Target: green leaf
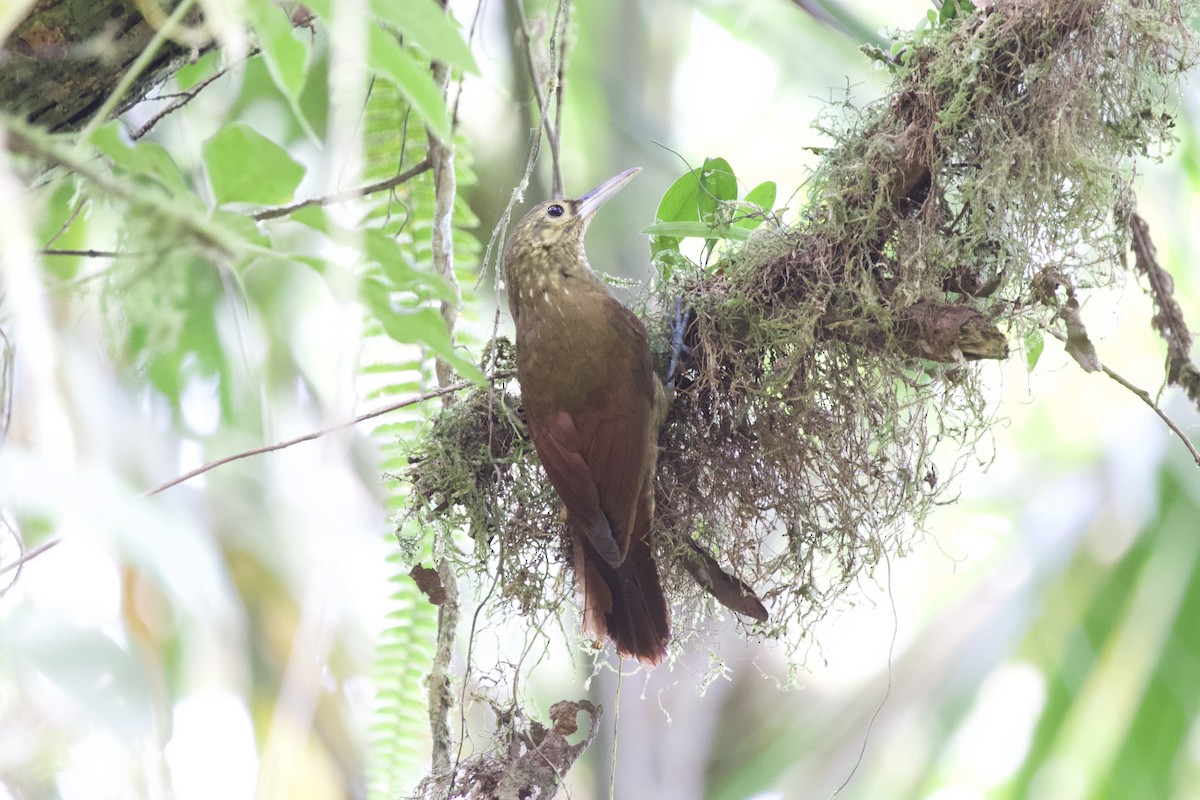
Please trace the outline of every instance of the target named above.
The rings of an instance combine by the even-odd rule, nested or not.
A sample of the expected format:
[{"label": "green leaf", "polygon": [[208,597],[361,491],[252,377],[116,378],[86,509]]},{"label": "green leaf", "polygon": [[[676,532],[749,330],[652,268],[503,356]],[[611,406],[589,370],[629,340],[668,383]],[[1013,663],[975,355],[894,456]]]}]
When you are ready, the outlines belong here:
[{"label": "green leaf", "polygon": [[776,182],[767,181],[758,185],[747,194],[743,201],[756,207],[762,214],[752,209],[742,210],[732,224],[737,226],[753,229],[759,225],[765,220],[766,216],[773,208],[777,192]]},{"label": "green leaf", "polygon": [[975,7],[971,0],[944,0],[939,13],[939,22],[945,23],[965,15],[971,11],[975,10]]},{"label": "green leaf", "polygon": [[696,169],[684,174],[673,183],[663,195],[656,213],[656,219],[660,222],[689,221],[700,220],[697,203],[700,181],[700,170]]},{"label": "green leaf", "polygon": [[694,237],[710,239],[725,239],[735,241],[745,241],[750,237],[750,231],[743,227],[724,226],[714,227],[702,222],[685,222],[681,221],[657,223],[642,229],[640,233],[678,238],[690,238]]},{"label": "green leaf", "polygon": [[456,300],[454,293],[449,284],[439,275],[433,272],[416,268],[402,248],[393,238],[378,230],[370,229],[365,232],[366,253],[369,259],[379,264],[385,277],[389,279],[391,288],[395,290],[406,290],[429,289],[437,299],[452,302]]},{"label": "green leaf", "polygon": [[183,174],[167,150],[157,144],[150,142],[129,143],[124,139],[119,122],[113,121],[98,128],[91,136],[91,142],[100,152],[109,157],[115,166],[128,173],[154,179],[173,194],[191,193]]},{"label": "green leaf", "polygon": [[427,65],[422,65],[389,33],[375,26],[370,26],[368,30],[368,61],[370,68],[395,85],[434,133],[443,140],[449,139],[450,129],[447,113],[441,91],[434,80]]},{"label": "green leaf", "polygon": [[268,72],[278,89],[294,104],[298,99],[306,81],[308,48],[295,37],[293,27],[287,13],[272,0],[247,0],[245,11],[251,26],[257,36]]},{"label": "green leaf", "polygon": [[[51,194],[38,222],[38,241],[47,242],[54,238],[53,248],[64,250],[83,250],[89,246],[88,234],[90,225],[88,215],[77,212],[80,201],[75,180],[62,180]],[[76,277],[83,264],[82,257],[70,256],[46,255],[41,260],[44,269],[59,280],[69,280]],[[4,353],[3,343],[0,339],[0,353]]]},{"label": "green leaf", "polygon": [[241,202],[268,205],[289,203],[306,170],[283,149],[244,123],[232,123],[224,127],[204,144],[204,158],[217,203]]},{"label": "green leaf", "polygon": [[1044,349],[1044,339],[1040,330],[1034,329],[1027,334],[1024,340],[1024,353],[1028,372],[1033,371]]},{"label": "green leaf", "polygon": [[249,216],[220,209],[211,212],[212,221],[228,232],[244,246],[266,249],[271,247],[270,237],[262,231],[254,220]]},{"label": "green leaf", "polygon": [[185,64],[174,74],[173,79],[180,90],[186,91],[215,72],[217,59],[215,48],[201,56],[193,63]]},{"label": "green leaf", "polygon": [[371,9],[381,19],[397,27],[411,43],[418,45],[434,59],[473,74],[480,74],[479,69],[456,21],[434,0],[409,0],[403,4],[392,0],[371,0]]},{"label": "green leaf", "polygon": [[[679,177],[667,190],[660,201],[656,215],[656,222],[699,221],[698,199],[701,170],[694,169]],[[650,248],[652,258],[665,251],[678,252],[679,247],[677,237],[651,237]]]},{"label": "green leaf", "polygon": [[454,368],[464,378],[483,384],[487,379],[477,365],[462,356],[454,346],[441,315],[436,309],[426,306],[407,308],[396,305],[387,287],[377,280],[368,278],[363,280],[360,286],[360,294],[364,302],[389,338],[401,343],[423,345]]},{"label": "green leaf", "polygon": [[719,158],[706,158],[701,175],[701,185],[698,198],[699,219],[704,222],[711,222],[715,220],[718,207],[721,203],[736,201],[738,197],[737,181],[732,169],[726,160]]},{"label": "green leaf", "polygon": [[331,231],[331,225],[325,209],[317,204],[298,209],[288,215],[287,219],[304,225],[312,229],[327,234]]}]

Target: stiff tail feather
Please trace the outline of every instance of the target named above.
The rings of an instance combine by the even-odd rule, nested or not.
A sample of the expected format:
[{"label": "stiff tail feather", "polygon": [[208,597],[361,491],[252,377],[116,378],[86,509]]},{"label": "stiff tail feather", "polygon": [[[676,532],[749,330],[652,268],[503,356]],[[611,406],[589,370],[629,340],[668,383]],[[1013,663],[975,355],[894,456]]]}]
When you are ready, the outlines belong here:
[{"label": "stiff tail feather", "polygon": [[584,629],[586,633],[599,639],[606,637],[612,640],[621,655],[634,658],[650,666],[657,664],[665,657],[670,634],[670,612],[659,581],[656,565],[647,543],[639,537],[632,541],[625,558],[618,567],[611,567],[580,535],[574,538],[576,571],[584,599]]}]

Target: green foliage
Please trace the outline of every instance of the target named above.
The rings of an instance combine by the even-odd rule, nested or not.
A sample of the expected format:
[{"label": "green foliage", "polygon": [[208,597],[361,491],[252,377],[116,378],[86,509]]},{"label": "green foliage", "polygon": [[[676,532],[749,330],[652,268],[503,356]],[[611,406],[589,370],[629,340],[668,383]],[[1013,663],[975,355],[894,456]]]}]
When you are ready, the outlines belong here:
[{"label": "green foliage", "polygon": [[97,129],[91,138],[91,142],[103,155],[108,157],[112,167],[128,175],[146,179],[141,185],[148,189],[152,187],[169,196],[187,195],[191,190],[182,172],[168,151],[159,144],[152,142],[128,143],[122,137],[120,123],[112,122]]},{"label": "green foliage", "polygon": [[479,74],[479,70],[460,29],[453,17],[449,16],[436,0],[413,0],[402,5],[389,0],[372,0],[369,7],[380,19],[400,32],[404,37],[406,45],[415,45],[431,58],[469,73]]},{"label": "green foliage", "polygon": [[707,158],[703,167],[689,171],[674,181],[660,200],[655,223],[642,229],[641,233],[650,235],[651,255],[661,267],[672,263],[680,254],[679,240],[692,237],[705,239],[710,252],[718,240],[745,242],[749,237],[749,231],[761,224],[770,212],[776,193],[776,184],[769,180],[749,191],[739,202],[739,188],[733,168],[722,158]]},{"label": "green foliage", "polygon": [[299,40],[287,15],[281,14],[279,6],[271,0],[247,0],[245,7],[246,16],[255,34],[270,76],[276,85],[292,106],[294,114],[298,117],[297,104],[307,78],[309,48]]},{"label": "green foliage", "polygon": [[[434,81],[425,62],[401,45],[395,31],[406,41],[410,39],[430,56],[457,68],[470,72],[479,72],[460,31],[433,0],[420,0],[403,4],[382,0],[371,3],[371,10],[380,24],[372,24],[368,29],[366,60],[371,69],[398,89],[410,106],[441,139],[448,139],[451,133],[448,115],[441,90]],[[319,17],[328,19],[337,12],[338,5],[330,0],[317,0],[307,4]]]},{"label": "green foliage", "polygon": [[305,173],[304,167],[295,161],[285,150],[243,123],[234,123],[223,126],[204,146],[204,156],[215,199],[218,204],[231,203],[247,203],[264,205],[281,204],[291,201],[294,193]]},{"label": "green foliage", "polygon": [[[274,420],[291,418],[290,402],[321,403],[332,389],[307,367],[320,333],[305,316],[314,295],[361,310],[368,334],[362,371],[368,399],[391,402],[427,391],[435,356],[479,382],[483,372],[448,332],[440,305],[461,302],[456,289],[433,269],[430,250],[435,202],[432,171],[365,199],[346,191],[368,214],[350,227],[322,202],[287,208],[315,160],[330,162],[326,141],[312,129],[325,115],[328,62],[321,53],[330,31],[321,25],[344,7],[319,0],[308,5],[320,18],[316,30],[295,30],[285,10],[266,0],[248,0],[244,9],[259,52],[244,66],[210,53],[181,70],[175,90],[224,85],[236,91],[224,104],[201,109],[201,100],[168,115],[146,136],[134,142],[123,120],[99,125],[84,143],[47,135],[15,119],[4,126],[28,143],[24,157],[59,168],[48,176],[47,217],[37,233],[54,247],[113,252],[109,259],[46,258],[42,266],[67,318],[95,311],[103,321],[108,350],[138,403],[166,414],[174,433],[226,455],[232,442],[259,444]],[[441,90],[430,75],[431,56],[459,71],[478,72],[461,30],[434,0],[374,3],[364,63],[379,72],[363,120],[366,184],[390,178],[426,158],[428,130],[447,139],[452,133]],[[376,667],[379,712],[372,723],[374,792],[393,798],[420,776],[428,738],[422,678],[429,668],[437,616],[406,574],[414,560],[427,560],[445,545],[405,521],[406,489],[391,481],[387,501],[411,550],[393,548],[390,609]],[[256,577],[242,586],[255,651],[245,658],[269,696],[277,688],[287,655],[270,654],[271,636],[293,634],[278,618],[290,618],[286,551],[247,518],[225,521],[238,541],[219,568]],[[374,431],[387,471],[399,475],[408,464],[404,442],[413,440],[420,410],[392,415]],[[461,273],[474,274],[480,247],[467,230],[477,222],[461,196],[454,207],[455,260]],[[363,771],[318,712],[319,737],[345,770],[348,787]],[[42,659],[69,691],[108,714],[103,702],[76,685],[67,660],[51,654]],[[79,636],[78,646],[111,662],[112,642]],[[258,724],[269,724],[274,696],[250,698]],[[143,710],[125,694],[127,669],[123,665],[112,702]],[[466,188],[473,180],[465,150],[455,160],[458,183]],[[241,499],[222,495],[218,514],[233,514]],[[195,129],[207,137],[197,154],[178,143],[197,140]],[[242,80],[205,82],[218,71],[227,69]],[[282,396],[282,408],[267,405]]]},{"label": "green foliage", "polygon": [[938,12],[938,16],[937,20],[939,24],[944,24],[952,20],[965,16],[977,8],[972,0],[944,0]]},{"label": "green foliage", "polygon": [[1024,351],[1026,366],[1030,373],[1034,370],[1043,352],[1045,343],[1044,336],[1040,330],[1036,329],[1030,329],[1026,335],[1024,341]]}]

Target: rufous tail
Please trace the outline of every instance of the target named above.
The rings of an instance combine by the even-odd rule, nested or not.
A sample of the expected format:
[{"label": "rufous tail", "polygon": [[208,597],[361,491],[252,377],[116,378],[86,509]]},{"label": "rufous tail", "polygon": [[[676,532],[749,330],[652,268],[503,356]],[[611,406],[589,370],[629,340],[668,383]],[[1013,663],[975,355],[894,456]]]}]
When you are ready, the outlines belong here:
[{"label": "rufous tail", "polygon": [[665,657],[670,634],[670,611],[663,593],[655,563],[647,543],[639,537],[634,539],[621,565],[614,568],[603,559],[581,535],[574,538],[576,571],[584,599],[584,632],[599,639],[606,637],[612,640],[620,654],[653,666]]}]

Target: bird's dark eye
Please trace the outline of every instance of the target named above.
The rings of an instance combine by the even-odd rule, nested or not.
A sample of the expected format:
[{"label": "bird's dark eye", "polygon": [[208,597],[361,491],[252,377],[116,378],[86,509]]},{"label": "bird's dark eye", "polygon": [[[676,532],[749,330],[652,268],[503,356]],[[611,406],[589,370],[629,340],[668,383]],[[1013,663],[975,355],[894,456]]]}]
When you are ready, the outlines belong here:
[{"label": "bird's dark eye", "polygon": [[558,217],[562,216],[565,212],[563,206],[556,204],[552,204],[547,209],[547,214],[552,217]]}]

